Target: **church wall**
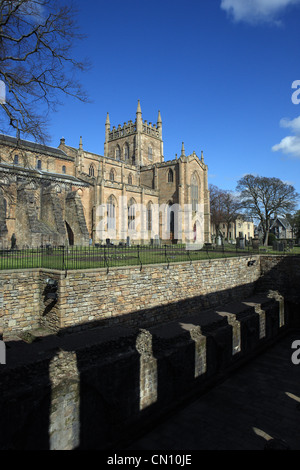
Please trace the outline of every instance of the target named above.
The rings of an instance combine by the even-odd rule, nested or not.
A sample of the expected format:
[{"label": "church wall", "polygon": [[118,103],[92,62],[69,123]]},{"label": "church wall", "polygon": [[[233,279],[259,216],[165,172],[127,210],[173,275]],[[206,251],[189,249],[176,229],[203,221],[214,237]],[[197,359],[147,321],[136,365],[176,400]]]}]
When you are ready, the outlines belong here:
[{"label": "church wall", "polygon": [[[174,164],[169,164],[165,166],[158,166],[158,184],[160,195],[160,204],[167,204],[170,200],[173,204],[178,203],[178,166],[175,162]],[[171,182],[168,181],[168,174],[171,169],[173,173],[173,181]]]},{"label": "church wall", "polygon": [[154,189],[154,169],[152,168],[147,169],[149,170],[142,170],[141,173],[141,185],[148,188],[153,189]]},{"label": "church wall", "polygon": [[[161,142],[159,139],[149,136],[142,132],[141,137],[141,164],[144,165],[148,165],[161,162]],[[152,160],[148,158],[148,149],[150,145],[152,148],[153,156]]]}]

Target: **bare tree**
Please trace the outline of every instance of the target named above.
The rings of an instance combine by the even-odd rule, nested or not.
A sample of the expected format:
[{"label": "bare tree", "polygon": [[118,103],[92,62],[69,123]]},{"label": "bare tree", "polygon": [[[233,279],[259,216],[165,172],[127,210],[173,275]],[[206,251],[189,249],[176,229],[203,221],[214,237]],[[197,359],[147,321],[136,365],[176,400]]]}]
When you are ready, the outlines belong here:
[{"label": "bare tree", "polygon": [[271,218],[282,215],[285,216],[286,213],[293,211],[299,199],[299,195],[293,186],[283,182],[279,179],[274,177],[262,177],[249,174],[239,180],[237,184],[237,189],[241,194],[241,201],[243,206],[247,211],[250,216],[259,219],[263,235],[264,246],[268,244],[268,240]]},{"label": "bare tree", "polygon": [[209,186],[210,198],[211,221],[215,228],[216,232],[216,236],[218,236],[220,232],[220,226],[224,221],[224,203],[225,195],[224,191],[212,184]]},{"label": "bare tree", "polygon": [[72,55],[72,48],[77,40],[82,38],[78,31],[76,20],[76,12],[72,3],[65,4],[58,0],[0,0],[0,80],[5,84],[6,94],[5,101],[0,102],[1,117],[0,132],[6,133],[8,129],[15,129],[18,138],[21,132],[25,136],[33,136],[35,140],[44,143],[48,140],[47,125],[49,112],[57,110],[61,95],[69,95],[85,102],[88,101],[87,96],[76,77],[76,72],[87,70],[89,65],[87,60],[77,61]]},{"label": "bare tree", "polygon": [[229,227],[230,223],[234,222],[239,214],[239,212],[241,208],[241,203],[239,198],[235,195],[234,195],[232,191],[223,191],[223,198],[222,196],[223,204],[223,219],[227,229],[227,235],[228,237]]}]

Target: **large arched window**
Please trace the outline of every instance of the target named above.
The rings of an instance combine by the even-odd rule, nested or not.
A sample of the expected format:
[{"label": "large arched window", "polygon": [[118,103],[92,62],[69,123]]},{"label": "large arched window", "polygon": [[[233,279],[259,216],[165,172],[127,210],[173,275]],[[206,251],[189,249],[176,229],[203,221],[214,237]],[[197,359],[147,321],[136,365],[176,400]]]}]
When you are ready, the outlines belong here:
[{"label": "large arched window", "polygon": [[118,144],[115,150],[115,158],[118,160],[120,160],[120,148]]},{"label": "large arched window", "polygon": [[135,230],[136,209],[136,204],[134,199],[132,198],[131,198],[128,205],[128,229],[131,230]]},{"label": "large arched window", "polygon": [[147,205],[146,220],[146,226],[148,231],[152,231],[152,205],[150,201]]},{"label": "large arched window", "polygon": [[114,198],[112,195],[108,198],[107,203],[107,229],[115,229],[116,227],[116,207]]},{"label": "large arched window", "polygon": [[193,211],[197,211],[198,201],[199,203],[199,190],[198,179],[196,175],[197,174],[193,174],[191,180],[191,199],[192,209]]},{"label": "large arched window", "polygon": [[92,163],[89,168],[89,176],[92,176],[93,177],[95,173],[94,169],[94,165]]},{"label": "large arched window", "polygon": [[124,147],[124,159],[125,161],[129,160],[129,147],[127,143],[126,143]]},{"label": "large arched window", "polygon": [[172,169],[169,169],[168,174],[168,179],[167,177],[168,182],[173,182],[174,180],[174,175]]},{"label": "large arched window", "polygon": [[111,169],[110,171],[109,178],[111,182],[112,180],[112,183],[115,179],[115,173],[113,169]]}]

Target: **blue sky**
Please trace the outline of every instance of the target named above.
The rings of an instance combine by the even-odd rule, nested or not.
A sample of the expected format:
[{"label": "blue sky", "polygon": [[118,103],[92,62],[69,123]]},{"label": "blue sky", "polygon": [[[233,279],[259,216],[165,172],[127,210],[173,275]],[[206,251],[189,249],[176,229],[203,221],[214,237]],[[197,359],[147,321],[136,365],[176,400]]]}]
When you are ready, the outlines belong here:
[{"label": "blue sky", "polygon": [[292,96],[299,99],[297,92],[300,82],[300,0],[153,0],[149,2],[142,0],[119,1],[87,0],[78,3],[78,20],[81,30],[87,37],[75,46],[76,58],[88,56],[92,64],[91,70],[80,77],[93,103],[85,104],[70,98],[63,99],[63,104],[52,117],[49,128],[52,139],[49,145],[58,146],[61,137],[65,137],[67,144],[77,147],[82,136],[84,149],[103,155],[106,112],[109,112],[111,125],[116,125],[135,119],[137,102],[140,98],[143,118],[155,124],[159,109],[162,117],[165,160],[173,159],[180,151],[183,140],[187,154],[204,152],[205,161],[209,168],[209,182],[223,189],[235,190],[238,179],[248,173],[279,178],[294,185],[300,194],[300,117],[300,104],[293,103]]}]

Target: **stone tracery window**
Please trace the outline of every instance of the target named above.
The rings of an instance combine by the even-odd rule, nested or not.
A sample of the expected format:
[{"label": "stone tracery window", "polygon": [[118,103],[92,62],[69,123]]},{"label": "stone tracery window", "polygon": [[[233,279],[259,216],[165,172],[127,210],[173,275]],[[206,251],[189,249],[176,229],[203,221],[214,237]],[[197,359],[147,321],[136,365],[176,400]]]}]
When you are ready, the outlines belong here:
[{"label": "stone tracery window", "polygon": [[118,144],[115,150],[115,158],[118,160],[120,160],[120,148]]},{"label": "stone tracery window", "polygon": [[148,149],[148,158],[151,162],[153,159],[153,151],[151,146],[149,146]]},{"label": "stone tracery window", "polygon": [[116,207],[114,198],[112,195],[108,198],[107,205],[107,229],[115,229],[116,227]]},{"label": "stone tracery window", "polygon": [[196,174],[193,174],[191,180],[191,197],[192,211],[197,211],[197,208],[199,200],[199,189],[198,180]]},{"label": "stone tracery window", "polygon": [[94,169],[94,165],[92,163],[89,168],[89,176],[92,176],[93,177],[95,173]]},{"label": "stone tracery window", "polygon": [[112,180],[112,183],[115,179],[115,173],[113,169],[111,169],[110,171],[109,178],[111,182]]},{"label": "stone tracery window", "polygon": [[127,143],[126,143],[124,147],[124,157],[125,161],[129,160],[129,147]]},{"label": "stone tracery window", "polygon": [[136,204],[134,199],[132,198],[131,198],[128,205],[128,229],[131,230],[135,230],[135,221],[136,215],[135,208]]},{"label": "stone tracery window", "polygon": [[174,175],[172,169],[169,169],[168,174],[168,182],[173,182],[174,179]]}]

